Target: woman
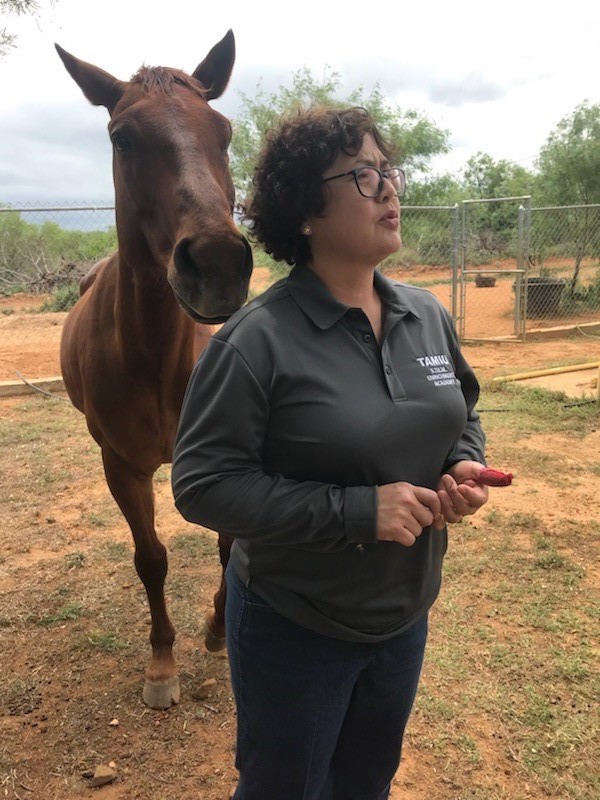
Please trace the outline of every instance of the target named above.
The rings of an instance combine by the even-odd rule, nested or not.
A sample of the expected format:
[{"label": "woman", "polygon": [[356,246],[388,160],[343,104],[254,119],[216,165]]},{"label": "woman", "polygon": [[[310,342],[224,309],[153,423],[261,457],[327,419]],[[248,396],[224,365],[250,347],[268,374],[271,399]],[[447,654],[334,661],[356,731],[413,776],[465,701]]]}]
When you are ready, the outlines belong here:
[{"label": "woman", "polygon": [[439,591],[447,522],[456,522],[485,503],[488,491],[475,483],[484,462],[484,438],[475,409],[479,385],[461,353],[450,316],[428,291],[388,281],[374,268],[401,245],[399,200],[405,179],[369,115],[362,109],[314,109],[295,115],[269,136],[254,178],[254,195],[246,211],[255,237],[274,258],[295,265],[290,275],[239,311],[213,338],[194,371],[184,403],[173,463],[173,485],[177,506],[185,518],[235,538],[227,574],[227,643],[238,718],[236,765],[240,774],[236,800],[380,800],[389,796],[390,783],[399,764],[403,732],[414,700],[425,647],[428,611]]}]

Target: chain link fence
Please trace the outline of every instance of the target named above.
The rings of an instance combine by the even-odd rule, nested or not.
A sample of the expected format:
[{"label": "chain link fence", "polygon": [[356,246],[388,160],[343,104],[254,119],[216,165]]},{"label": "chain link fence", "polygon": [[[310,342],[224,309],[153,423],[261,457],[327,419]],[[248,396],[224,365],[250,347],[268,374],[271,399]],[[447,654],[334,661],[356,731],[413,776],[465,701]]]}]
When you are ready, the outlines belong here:
[{"label": "chain link fence", "polygon": [[523,302],[521,284],[525,269],[527,242],[524,211],[530,204],[530,197],[510,197],[467,201],[461,203],[461,260],[458,278],[460,296],[459,309],[456,321],[461,339],[480,340],[498,337],[522,337],[524,330]]},{"label": "chain link fence", "polygon": [[549,328],[582,329],[600,326],[600,205],[531,208],[530,196],[466,201],[453,208],[406,207],[402,209],[402,231],[404,247],[400,252],[400,278],[406,282],[426,286],[442,301],[451,312],[462,340],[480,341],[525,339],[528,334]]},{"label": "chain link fence", "polygon": [[401,211],[402,233],[402,249],[382,263],[383,271],[390,274],[404,282],[424,287],[433,293],[455,317],[457,300],[455,279],[458,263],[459,223],[459,206],[402,206]]},{"label": "chain link fence", "polygon": [[574,206],[537,208],[531,209],[529,232],[528,278],[526,291],[528,324],[540,326],[571,324],[583,324],[600,320],[600,205],[580,205]]},{"label": "chain link fence", "polygon": [[98,260],[114,251],[117,246],[114,206],[104,204],[80,206],[74,205],[52,205],[22,204],[17,207],[0,207],[0,294],[11,294],[18,291],[36,293],[46,293],[58,286],[77,281]]},{"label": "chain link fence", "polygon": [[[401,281],[428,288],[452,314],[462,340],[522,339],[532,330],[557,326],[576,327],[600,322],[600,205],[531,208],[530,197],[463,202],[460,206],[402,206],[402,249],[382,263],[382,270]],[[47,293],[59,286],[76,283],[94,262],[115,251],[117,244],[113,205],[24,205],[0,208],[0,295],[19,291]]]}]

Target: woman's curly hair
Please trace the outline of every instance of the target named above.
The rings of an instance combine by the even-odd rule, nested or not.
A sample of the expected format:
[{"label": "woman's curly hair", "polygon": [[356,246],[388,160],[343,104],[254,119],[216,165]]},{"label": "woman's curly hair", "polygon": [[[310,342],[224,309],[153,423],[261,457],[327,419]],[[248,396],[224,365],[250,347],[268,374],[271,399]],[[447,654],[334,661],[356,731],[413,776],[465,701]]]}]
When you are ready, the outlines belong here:
[{"label": "woman's curly hair", "polygon": [[277,261],[286,261],[289,265],[305,265],[311,260],[310,238],[301,234],[301,226],[309,217],[322,215],[326,205],[328,188],[322,181],[323,175],[340,154],[355,155],[360,151],[365,135],[370,134],[385,157],[389,159],[391,149],[377,129],[373,120],[364,108],[335,108],[318,106],[297,111],[283,120],[278,128],[269,132],[254,173],[252,196],[242,208],[249,225],[251,238],[262,244],[265,250]]}]

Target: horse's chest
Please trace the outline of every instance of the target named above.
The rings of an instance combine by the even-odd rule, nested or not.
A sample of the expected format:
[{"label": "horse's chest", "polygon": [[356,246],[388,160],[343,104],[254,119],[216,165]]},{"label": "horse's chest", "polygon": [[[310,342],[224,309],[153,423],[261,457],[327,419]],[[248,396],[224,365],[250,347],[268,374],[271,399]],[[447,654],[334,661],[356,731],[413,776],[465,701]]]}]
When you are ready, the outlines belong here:
[{"label": "horse's chest", "polygon": [[104,383],[102,390],[94,393],[94,409],[93,418],[99,422],[103,437],[108,438],[112,447],[130,463],[135,463],[145,470],[154,470],[159,464],[170,461],[183,397],[187,383],[187,375],[180,371],[155,369],[151,374],[148,370],[141,370],[139,364]]}]

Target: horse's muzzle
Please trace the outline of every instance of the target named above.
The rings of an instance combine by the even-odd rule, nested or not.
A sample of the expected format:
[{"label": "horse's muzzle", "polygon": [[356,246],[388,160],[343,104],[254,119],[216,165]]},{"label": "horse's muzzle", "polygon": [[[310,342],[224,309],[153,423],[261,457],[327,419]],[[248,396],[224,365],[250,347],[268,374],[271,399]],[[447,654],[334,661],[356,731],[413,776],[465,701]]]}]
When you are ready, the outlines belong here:
[{"label": "horse's muzzle", "polygon": [[248,293],[250,277],[252,272],[252,251],[246,239],[237,231],[222,237],[212,239],[201,245],[190,237],[180,240],[174,250],[168,276],[169,282],[180,305],[186,313],[198,322],[213,324],[224,322],[245,303]]}]

